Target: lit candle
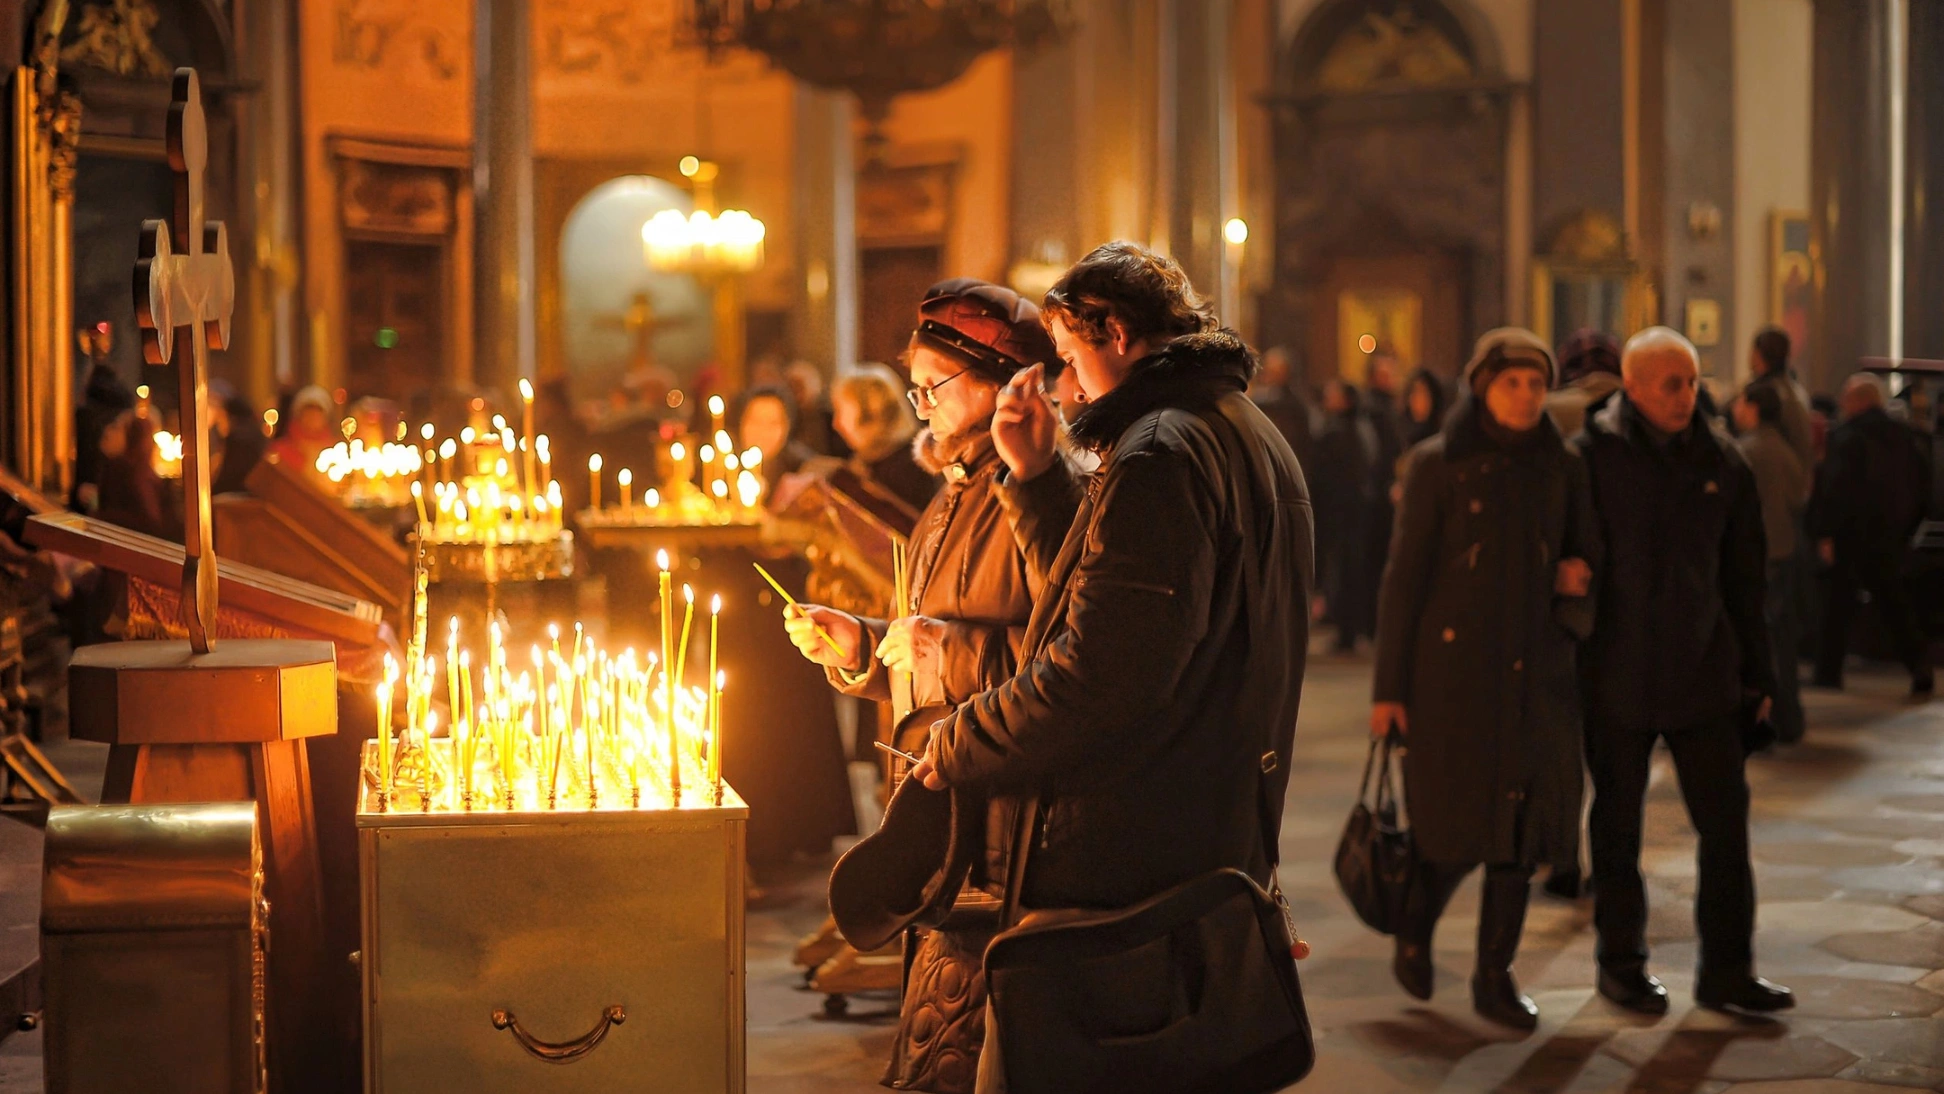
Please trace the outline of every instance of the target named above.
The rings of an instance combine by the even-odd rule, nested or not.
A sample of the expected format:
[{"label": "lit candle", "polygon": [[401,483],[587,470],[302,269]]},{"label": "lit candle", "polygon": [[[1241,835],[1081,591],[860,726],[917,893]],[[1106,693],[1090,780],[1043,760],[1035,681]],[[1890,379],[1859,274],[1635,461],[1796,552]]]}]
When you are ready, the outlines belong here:
[{"label": "lit candle", "polygon": [[686,603],[676,659],[676,685],[678,689],[685,687],[686,677],[685,667],[695,603],[693,587],[685,582],[683,586],[683,593]]},{"label": "lit candle", "polygon": [[721,804],[723,793],[721,766],[722,704],[726,683],[726,673],[718,672],[713,680],[713,693],[708,708],[709,741],[708,772],[710,781],[713,787],[715,803]]},{"label": "lit candle", "polygon": [[726,405],[722,395],[712,395],[707,402],[712,418],[712,431],[719,433],[723,430],[723,422]]},{"label": "lit candle", "polygon": [[602,458],[600,454],[596,453],[590,456],[588,463],[590,486],[590,507],[597,511],[601,508],[600,479],[600,474],[602,466]]},{"label": "lit candle", "polygon": [[417,512],[417,522],[422,536],[424,527],[428,524],[427,511],[423,495],[422,485],[420,481],[414,480],[410,485],[410,492],[415,504]]},{"label": "lit candle", "polygon": [[666,704],[666,720],[669,736],[669,771],[668,778],[672,805],[680,805],[680,752],[675,683],[670,667],[673,663],[670,658],[673,635],[671,604],[672,591],[669,555],[665,549],[657,552],[661,606],[661,656]]},{"label": "lit candle", "polygon": [[533,423],[534,405],[534,390],[530,381],[524,377],[518,382],[523,402],[523,414],[522,445],[525,455],[524,461],[525,487],[528,493],[538,489],[534,463],[535,453],[531,439],[535,436]]},{"label": "lit candle", "polygon": [[448,437],[441,444],[438,451],[440,460],[439,475],[441,481],[451,481],[451,463],[457,451],[457,445],[453,438]]},{"label": "lit candle", "polygon": [[718,803],[721,796],[721,762],[719,711],[722,676],[718,668],[717,658],[719,630],[719,617],[722,601],[720,594],[712,597],[710,612],[709,669],[709,689],[705,712],[709,735],[709,750],[708,773],[711,784],[715,787]]},{"label": "lit candle", "polygon": [[630,468],[624,468],[619,471],[617,478],[622,497],[622,507],[625,513],[632,513],[632,473]]},{"label": "lit candle", "polygon": [[383,683],[377,693],[378,794],[378,803],[381,811],[387,807],[391,786],[391,724],[394,693],[398,674],[398,665],[388,651],[384,658],[385,675]]},{"label": "lit candle", "polygon": [[533,441],[540,463],[540,477],[538,481],[532,488],[537,491],[542,491],[548,489],[552,483],[550,439],[547,435],[540,435]]}]

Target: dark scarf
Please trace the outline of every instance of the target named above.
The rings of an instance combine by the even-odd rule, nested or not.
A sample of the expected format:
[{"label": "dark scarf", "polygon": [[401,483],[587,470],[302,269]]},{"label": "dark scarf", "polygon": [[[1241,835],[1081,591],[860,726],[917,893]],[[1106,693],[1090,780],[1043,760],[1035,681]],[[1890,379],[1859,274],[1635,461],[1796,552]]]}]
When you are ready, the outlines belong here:
[{"label": "dark scarf", "polygon": [[1097,452],[1112,447],[1132,425],[1154,411],[1167,408],[1198,409],[1209,407],[1224,395],[1245,390],[1258,365],[1255,354],[1234,331],[1225,329],[1180,336],[1135,364],[1127,377],[1107,395],[1085,405],[1071,420],[1068,427],[1074,443]]},{"label": "dark scarf", "polygon": [[1453,458],[1463,458],[1494,450],[1519,455],[1542,450],[1542,446],[1558,448],[1563,447],[1563,439],[1550,415],[1542,414],[1534,428],[1523,431],[1508,430],[1491,417],[1482,400],[1465,391],[1454,407],[1443,427],[1446,454]]}]

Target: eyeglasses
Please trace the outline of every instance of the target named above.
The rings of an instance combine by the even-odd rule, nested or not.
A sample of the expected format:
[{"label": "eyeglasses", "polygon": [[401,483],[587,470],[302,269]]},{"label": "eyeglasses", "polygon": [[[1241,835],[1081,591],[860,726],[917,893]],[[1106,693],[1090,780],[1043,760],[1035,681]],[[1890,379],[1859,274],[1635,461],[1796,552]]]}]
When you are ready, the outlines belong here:
[{"label": "eyeglasses", "polygon": [[970,371],[969,369],[963,369],[935,383],[918,385],[904,394],[916,412],[924,412],[937,407],[935,391]]}]

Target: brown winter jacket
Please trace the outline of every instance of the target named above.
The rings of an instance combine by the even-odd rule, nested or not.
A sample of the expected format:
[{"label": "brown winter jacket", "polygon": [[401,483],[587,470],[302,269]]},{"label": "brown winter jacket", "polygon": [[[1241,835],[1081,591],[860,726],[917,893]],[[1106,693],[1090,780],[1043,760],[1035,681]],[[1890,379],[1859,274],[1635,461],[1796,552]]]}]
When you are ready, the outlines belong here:
[{"label": "brown winter jacket", "polygon": [[[1287,443],[1244,393],[1254,356],[1231,331],[1176,338],[1074,419],[1072,439],[1104,454],[1034,607],[1016,677],[960,706],[940,727],[937,752],[941,776],[955,789],[988,791],[1002,804],[1040,801],[1043,815],[1019,894],[1026,907],[1120,908],[1214,869],[1235,866],[1267,879],[1257,788],[1267,780],[1272,823],[1279,821],[1305,660],[1313,567],[1312,522],[1303,476]],[[1043,544],[1034,481],[1001,487],[1021,518],[1015,526],[1028,544]],[[1002,878],[1012,841],[988,845],[990,875]],[[1269,780],[1263,778],[1265,741],[1284,757]]]}]

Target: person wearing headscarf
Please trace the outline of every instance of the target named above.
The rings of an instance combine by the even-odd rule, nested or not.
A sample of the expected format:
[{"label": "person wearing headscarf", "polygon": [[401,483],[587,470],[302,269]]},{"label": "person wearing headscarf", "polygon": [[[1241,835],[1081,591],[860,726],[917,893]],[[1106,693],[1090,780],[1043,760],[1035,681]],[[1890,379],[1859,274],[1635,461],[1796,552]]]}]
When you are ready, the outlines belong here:
[{"label": "person wearing headscarf", "polygon": [[[910,402],[924,422],[913,448],[920,465],[946,483],[920,516],[906,557],[911,603],[896,605],[891,620],[863,619],[825,606],[807,605],[788,627],[802,655],[825,667],[830,682],[845,694],[894,703],[896,747],[915,754],[925,751],[932,725],[973,696],[1013,677],[1038,582],[1031,554],[1014,535],[999,485],[1004,469],[992,426],[1008,382],[1050,386],[1062,366],[1034,305],[1006,287],[971,279],[952,279],[927,291],[904,362],[911,378]],[[896,792],[883,829],[846,858],[831,882],[831,904],[854,943],[873,948],[912,924],[924,926],[911,950],[899,1026],[884,1084],[898,1089],[972,1094],[984,1031],[983,948],[993,935],[1002,877],[992,875],[979,844],[1004,818],[976,791],[933,794],[916,785]],[[922,891],[874,899],[883,871],[871,867],[889,855],[940,865]],[[974,819],[965,841],[908,840],[908,819],[928,808]],[[1057,500],[1071,492],[1075,478],[1064,461],[1057,461],[1026,487]],[[879,910],[862,929],[849,911],[860,905]],[[1047,525],[1046,559],[1066,529]],[[816,632],[819,625],[844,647],[835,650]],[[838,421],[842,427],[846,395],[840,383]],[[892,761],[902,783],[903,761]]]},{"label": "person wearing headscarf", "polygon": [[1586,469],[1543,409],[1555,368],[1549,350],[1527,330],[1501,327],[1480,338],[1464,374],[1465,390],[1439,433],[1412,449],[1380,598],[1371,728],[1374,738],[1394,734],[1405,744],[1404,785],[1421,871],[1405,927],[1396,934],[1393,973],[1409,995],[1426,1000],[1433,994],[1432,938],[1440,913],[1458,883],[1476,867],[1485,870],[1471,997],[1478,1014],[1523,1031],[1535,1028],[1539,1012],[1512,976],[1534,867],[1577,865],[1582,785],[1576,646],[1592,627],[1589,591],[1603,554]]},{"label": "person wearing headscarf", "polygon": [[1402,408],[1406,447],[1413,447],[1439,434],[1450,403],[1450,397],[1443,380],[1429,369],[1419,368],[1412,373],[1405,386]]},{"label": "person wearing headscarf", "polygon": [[282,432],[269,445],[266,455],[315,475],[318,456],[338,442],[339,435],[331,419],[336,405],[328,392],[318,385],[308,385],[297,392],[282,420]]}]

